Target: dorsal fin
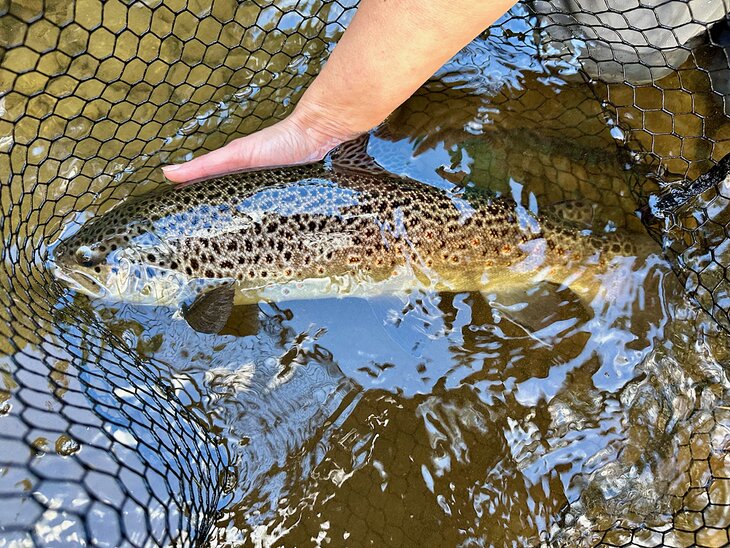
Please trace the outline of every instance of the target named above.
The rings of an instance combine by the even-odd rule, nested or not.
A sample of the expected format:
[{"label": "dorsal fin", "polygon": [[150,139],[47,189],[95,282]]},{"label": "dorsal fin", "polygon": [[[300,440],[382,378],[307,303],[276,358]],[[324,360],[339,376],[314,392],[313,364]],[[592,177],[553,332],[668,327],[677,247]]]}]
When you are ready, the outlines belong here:
[{"label": "dorsal fin", "polygon": [[586,200],[565,200],[542,208],[541,213],[552,216],[562,221],[574,224],[583,228],[593,229],[595,224],[597,205]]},{"label": "dorsal fin", "polygon": [[384,174],[389,172],[381,166],[368,154],[367,150],[370,134],[366,133],[352,140],[343,143],[331,151],[327,156],[325,160],[333,170],[355,171],[373,174]]}]

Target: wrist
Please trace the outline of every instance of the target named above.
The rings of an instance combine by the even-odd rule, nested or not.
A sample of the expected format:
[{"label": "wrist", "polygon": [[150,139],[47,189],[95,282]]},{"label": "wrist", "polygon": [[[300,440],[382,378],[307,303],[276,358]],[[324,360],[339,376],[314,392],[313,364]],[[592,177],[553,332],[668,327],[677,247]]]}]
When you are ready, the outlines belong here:
[{"label": "wrist", "polygon": [[337,108],[334,104],[322,105],[312,99],[305,94],[289,116],[286,121],[293,126],[294,130],[307,136],[308,141],[316,144],[321,147],[325,147],[327,151],[344,142],[355,138],[371,129],[377,124],[370,125],[366,122],[358,124],[356,118],[358,113],[346,112],[350,109]]}]

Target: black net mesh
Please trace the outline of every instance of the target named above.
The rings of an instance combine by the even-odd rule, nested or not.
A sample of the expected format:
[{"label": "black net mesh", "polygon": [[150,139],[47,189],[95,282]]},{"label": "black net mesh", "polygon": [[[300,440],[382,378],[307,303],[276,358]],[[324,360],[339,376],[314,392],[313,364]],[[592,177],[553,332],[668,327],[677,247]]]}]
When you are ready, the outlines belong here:
[{"label": "black net mesh", "polygon": [[[232,522],[239,525],[258,510],[249,498],[231,505],[231,491],[246,482],[244,465],[235,460],[223,432],[208,412],[217,397],[214,371],[204,387],[199,377],[147,357],[156,341],[144,338],[131,322],[113,323],[56,284],[44,265],[48,245],[89,218],[161,183],[160,165],[180,161],[285,117],[352,17],[356,1],[108,0],[0,0],[0,252],[0,545],[206,545]],[[446,66],[374,134],[390,147],[417,137],[416,155],[444,142],[454,157],[443,178],[509,191],[509,180],[521,181],[534,195],[555,202],[579,196],[602,203],[615,223],[646,230],[632,211],[643,208],[649,231],[664,244],[687,293],[728,330],[728,183],[724,177],[700,177],[729,153],[730,30],[727,1],[569,1],[521,3]],[[653,393],[651,420],[678,423],[666,446],[677,455],[678,470],[664,471],[663,497],[647,498],[645,507],[612,508],[605,481],[586,475],[580,497],[541,508],[514,505],[474,528],[473,493],[453,493],[464,523],[453,530],[427,529],[407,515],[377,510],[394,497],[419,498],[424,493],[409,488],[429,450],[422,417],[455,414],[436,396],[384,409],[382,401],[367,393],[348,417],[351,400],[340,402],[341,427],[311,482],[289,488],[289,498],[316,499],[317,485],[370,443],[347,434],[371,428],[403,447],[396,460],[403,481],[382,489],[376,468],[358,469],[341,491],[368,493],[364,508],[340,504],[337,497],[282,517],[283,540],[294,529],[311,527],[312,543],[321,531],[313,514],[329,516],[331,538],[388,544],[457,543],[489,533],[487,544],[725,546],[730,540],[730,414],[727,379],[708,376],[690,379],[676,375],[688,367],[660,348],[651,357],[654,373],[643,376],[621,400],[628,408]],[[674,344],[701,358],[700,342],[678,338]],[[328,354],[301,352],[296,358],[328,364]],[[637,483],[615,481],[614,492],[638,490]],[[383,157],[386,167],[398,169],[404,157]],[[637,441],[645,424],[639,416],[634,427]],[[467,171],[457,169],[465,157],[474,159]],[[283,321],[276,309],[269,316],[273,326]],[[524,524],[524,533],[515,534],[514,520]],[[671,407],[681,391],[683,409]],[[725,339],[710,329],[716,345]],[[630,467],[630,450],[620,457]],[[301,477],[312,472],[302,463]],[[501,484],[497,468],[492,483]]]}]

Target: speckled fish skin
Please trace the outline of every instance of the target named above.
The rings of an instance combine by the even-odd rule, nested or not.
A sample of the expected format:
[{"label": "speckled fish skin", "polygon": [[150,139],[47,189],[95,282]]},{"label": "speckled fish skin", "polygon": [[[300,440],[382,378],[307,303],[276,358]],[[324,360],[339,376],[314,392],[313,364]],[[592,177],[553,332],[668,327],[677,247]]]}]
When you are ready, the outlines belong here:
[{"label": "speckled fish skin", "polygon": [[[619,235],[586,235],[577,227],[546,216],[534,216],[507,198],[492,198],[479,191],[450,192],[409,179],[387,175],[333,169],[317,164],[225,176],[175,190],[169,189],[128,202],[90,223],[56,249],[56,261],[62,271],[86,284],[92,277],[119,299],[136,300],[129,292],[141,286],[117,281],[120,268],[126,277],[173,280],[180,287],[195,280],[235,280],[239,302],[259,300],[272,287],[310,280],[339,281],[310,291],[326,293],[336,286],[338,293],[376,293],[389,282],[457,291],[482,289],[495,279],[539,278],[563,283],[580,263],[605,264],[614,254],[636,255],[635,245]],[[164,296],[153,288],[151,300],[174,302],[182,293]]]}]

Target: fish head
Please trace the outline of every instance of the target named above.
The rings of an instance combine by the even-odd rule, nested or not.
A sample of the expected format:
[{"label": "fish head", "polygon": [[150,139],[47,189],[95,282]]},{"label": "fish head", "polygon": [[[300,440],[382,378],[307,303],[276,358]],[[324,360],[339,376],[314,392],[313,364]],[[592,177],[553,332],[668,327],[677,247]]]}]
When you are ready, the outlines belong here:
[{"label": "fish head", "polygon": [[120,207],[82,227],[77,233],[59,243],[55,248],[52,255],[55,276],[74,289],[97,298],[143,304],[175,304],[187,283],[187,278],[178,270],[177,249],[158,235],[153,222],[141,215],[134,215],[134,208]]}]

